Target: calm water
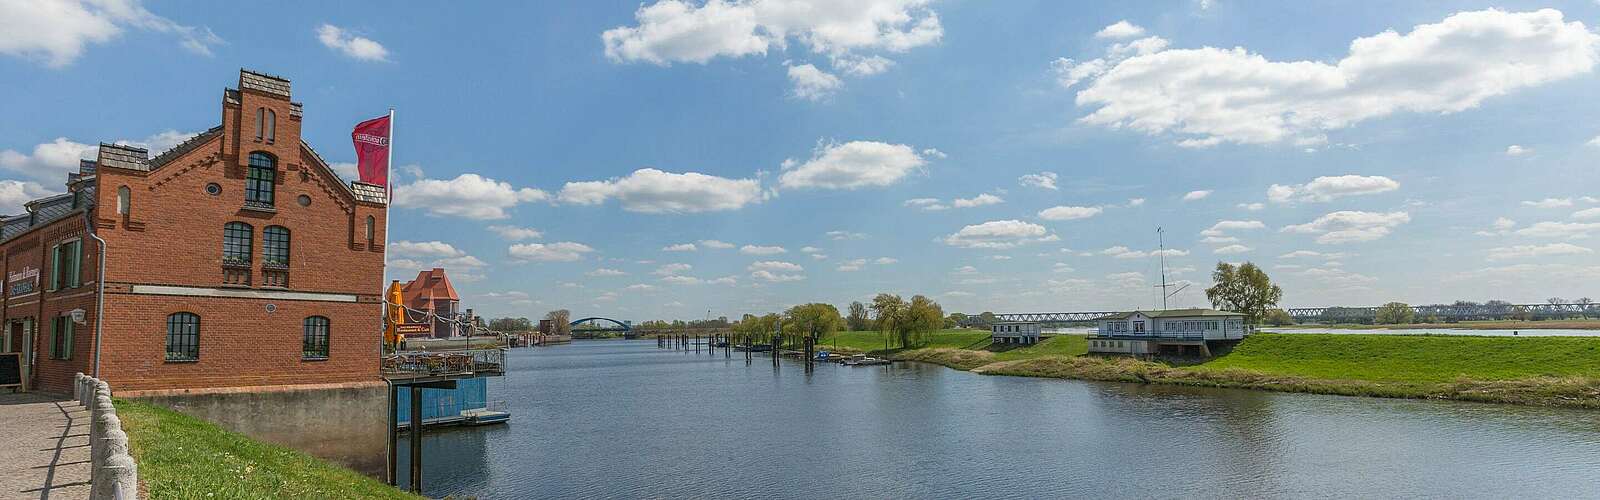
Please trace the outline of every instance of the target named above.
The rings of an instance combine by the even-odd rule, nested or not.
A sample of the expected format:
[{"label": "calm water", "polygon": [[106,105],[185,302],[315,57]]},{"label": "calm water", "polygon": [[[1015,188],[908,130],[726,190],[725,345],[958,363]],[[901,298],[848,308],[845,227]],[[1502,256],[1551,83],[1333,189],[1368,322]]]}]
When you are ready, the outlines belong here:
[{"label": "calm water", "polygon": [[774,369],[769,358],[745,359],[661,350],[648,340],[579,342],[568,346],[514,350],[507,376],[491,381],[490,399],[506,399],[514,420],[507,426],[442,430],[425,435],[425,490],[430,496],[473,495],[482,498],[1039,498],[1084,497],[1141,498],[1600,498],[1600,412],[1463,403],[1412,401],[985,376],[922,364],[854,368],[822,364],[809,377],[796,361]]}]

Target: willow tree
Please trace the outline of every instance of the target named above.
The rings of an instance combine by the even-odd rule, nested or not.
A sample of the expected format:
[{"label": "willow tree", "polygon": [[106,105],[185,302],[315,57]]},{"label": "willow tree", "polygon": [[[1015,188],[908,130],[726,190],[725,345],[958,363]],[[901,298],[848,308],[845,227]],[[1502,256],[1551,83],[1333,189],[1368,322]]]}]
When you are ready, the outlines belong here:
[{"label": "willow tree", "polygon": [[1271,282],[1270,278],[1255,264],[1247,262],[1237,266],[1220,261],[1212,275],[1214,285],[1206,290],[1206,295],[1215,308],[1244,314],[1247,324],[1258,325],[1269,309],[1275,307],[1282,296],[1282,289]]},{"label": "willow tree", "polygon": [[786,334],[792,334],[802,338],[809,336],[815,339],[819,339],[837,332],[844,325],[844,320],[835,306],[823,303],[811,303],[793,306],[785,312],[783,324]]},{"label": "willow tree", "polygon": [[870,307],[876,315],[878,329],[881,335],[891,338],[898,341],[900,347],[912,347],[926,343],[930,333],[942,327],[944,322],[944,313],[938,304],[925,296],[917,295],[908,302],[897,295],[882,293],[874,298]]}]

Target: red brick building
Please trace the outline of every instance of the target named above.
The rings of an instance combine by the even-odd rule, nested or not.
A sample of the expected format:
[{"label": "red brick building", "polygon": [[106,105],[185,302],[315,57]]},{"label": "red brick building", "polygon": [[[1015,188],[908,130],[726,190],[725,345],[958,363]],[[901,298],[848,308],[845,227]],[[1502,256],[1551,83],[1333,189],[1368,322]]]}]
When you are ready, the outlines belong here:
[{"label": "red brick building", "polygon": [[[432,314],[431,320],[427,322],[430,328],[429,332],[420,336],[432,338],[448,338],[468,333],[461,323],[467,319],[466,315],[462,315],[459,308],[460,298],[450,281],[444,269],[440,268],[420,271],[418,277],[402,286],[402,298],[412,321],[422,320],[421,316]],[[407,336],[413,338],[419,335],[412,334]]]},{"label": "red brick building", "polygon": [[302,105],[292,101],[289,80],[241,70],[237,88],[222,92],[220,124],[156,157],[139,148],[106,144],[67,181],[68,193],[30,202],[25,214],[0,218],[0,272],[6,283],[0,298],[0,349],[25,353],[29,385],[41,391],[70,392],[74,372],[97,373],[119,391],[138,391],[379,382],[385,200],[383,187],[343,181],[301,137]]}]

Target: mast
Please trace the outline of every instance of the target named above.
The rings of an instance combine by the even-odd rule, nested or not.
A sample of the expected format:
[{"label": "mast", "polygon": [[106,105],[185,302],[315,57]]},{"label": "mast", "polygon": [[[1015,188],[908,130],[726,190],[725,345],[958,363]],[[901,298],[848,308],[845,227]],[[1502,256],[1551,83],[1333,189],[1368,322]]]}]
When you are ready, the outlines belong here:
[{"label": "mast", "polygon": [[1164,236],[1162,227],[1157,227],[1158,240],[1158,244],[1161,263],[1161,283],[1160,287],[1162,291],[1162,310],[1168,309],[1168,297],[1167,290],[1169,286],[1167,282],[1166,264],[1164,248]]}]

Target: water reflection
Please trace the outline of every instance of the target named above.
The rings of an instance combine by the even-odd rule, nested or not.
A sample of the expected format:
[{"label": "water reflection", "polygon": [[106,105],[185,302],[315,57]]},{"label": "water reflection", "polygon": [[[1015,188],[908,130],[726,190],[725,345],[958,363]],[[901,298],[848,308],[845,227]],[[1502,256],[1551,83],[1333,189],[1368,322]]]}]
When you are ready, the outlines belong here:
[{"label": "water reflection", "polygon": [[872,498],[1044,498],[1085,496],[1129,498],[1354,497],[1600,497],[1600,412],[1464,403],[1373,399],[1250,391],[982,376],[919,363],[860,368],[820,365],[812,374],[790,361],[775,369],[768,358],[657,350],[654,343],[617,341],[514,351],[508,376],[491,381],[491,399],[506,399],[514,416],[511,425],[435,432],[425,436],[425,485],[429,495],[461,494],[489,498],[689,497],[700,498],[793,498],[843,494]]}]

